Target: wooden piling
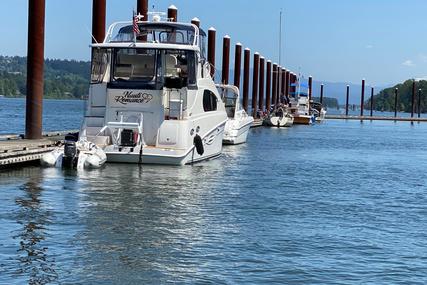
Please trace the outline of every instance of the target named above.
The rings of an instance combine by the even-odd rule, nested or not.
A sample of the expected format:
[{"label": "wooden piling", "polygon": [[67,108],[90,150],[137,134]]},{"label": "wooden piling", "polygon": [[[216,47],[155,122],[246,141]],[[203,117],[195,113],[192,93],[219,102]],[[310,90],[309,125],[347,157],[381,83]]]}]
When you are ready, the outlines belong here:
[{"label": "wooden piling", "polygon": [[264,57],[260,57],[259,68],[259,89],[258,104],[258,108],[262,113],[264,110],[264,91],[265,73],[265,59]]},{"label": "wooden piling", "polygon": [[412,91],[411,108],[411,118],[413,118],[414,114],[415,103],[416,87],[416,82],[417,81],[413,80],[412,85]]},{"label": "wooden piling", "polygon": [[277,100],[277,73],[278,67],[276,63],[273,63],[272,80],[272,104],[274,108],[275,108]]},{"label": "wooden piling", "polygon": [[44,77],[44,47],[45,15],[45,0],[34,0],[29,1],[28,20],[28,35],[27,58],[27,79],[26,114],[25,137],[29,139],[40,139],[42,136],[42,116]]},{"label": "wooden piling", "polygon": [[288,103],[289,101],[289,94],[290,78],[290,71],[287,70],[286,73],[286,78],[285,93],[285,98],[286,96]]},{"label": "wooden piling", "polygon": [[324,88],[324,84],[321,84],[320,89],[320,101],[319,99],[320,103],[320,104],[324,105],[323,104]]},{"label": "wooden piling", "polygon": [[360,116],[363,116],[364,107],[364,103],[365,89],[365,79],[363,79],[362,82],[361,97],[360,113]]},{"label": "wooden piling", "polygon": [[169,21],[173,22],[177,22],[178,18],[177,19],[178,15],[178,11],[177,8],[173,5],[172,5],[168,7],[167,17]]},{"label": "wooden piling", "polygon": [[148,21],[148,0],[138,0],[137,5],[137,13],[143,16],[142,21]]},{"label": "wooden piling", "polygon": [[282,69],[281,78],[281,90],[280,103],[284,103],[286,101],[285,96],[286,77],[286,69],[284,68]]},{"label": "wooden piling", "polygon": [[216,36],[216,32],[215,28],[211,27],[208,31],[208,61],[210,64],[210,71],[211,77],[214,77],[215,71],[215,56]]},{"label": "wooden piling", "polygon": [[[101,43],[104,41],[105,35],[106,12],[106,0],[93,0],[92,13],[92,43]],[[29,1],[32,2],[34,1]]]},{"label": "wooden piling", "polygon": [[312,100],[312,76],[309,76],[308,81],[308,97],[309,101]]},{"label": "wooden piling", "polygon": [[276,91],[276,100],[275,104],[278,105],[280,102],[280,95],[281,83],[281,79],[282,67],[279,65],[278,64],[277,71],[277,78],[276,82],[277,86]]},{"label": "wooden piling", "polygon": [[228,84],[229,82],[229,66],[230,46],[230,38],[227,34],[223,39],[223,47],[222,66],[222,83],[224,84]]},{"label": "wooden piling", "polygon": [[242,45],[239,43],[238,42],[235,46],[235,54],[234,73],[234,85],[238,88],[240,89],[241,69],[241,61]]},{"label": "wooden piling", "polygon": [[253,57],[253,72],[252,91],[252,116],[257,119],[257,101],[259,82],[259,61],[260,57],[258,52],[256,52]]},{"label": "wooden piling", "polygon": [[271,73],[272,63],[269,59],[267,62],[266,73],[266,110],[268,114],[270,112],[271,104],[271,95],[270,97],[271,89]]},{"label": "wooden piling", "polygon": [[347,117],[349,114],[349,99],[350,87],[351,86],[347,85],[346,90],[346,102],[345,111]]},{"label": "wooden piling", "polygon": [[421,99],[422,89],[420,89],[422,88],[418,89],[418,97],[417,106],[418,118],[420,118],[421,114]]},{"label": "wooden piling", "polygon": [[244,108],[246,112],[248,112],[248,108],[249,98],[248,99],[249,93],[249,86],[250,66],[250,50],[251,49],[247,48],[244,51],[244,62],[243,81],[243,108]]},{"label": "wooden piling", "polygon": [[371,87],[371,114],[370,114],[372,118],[372,116],[374,108],[374,87]]},{"label": "wooden piling", "polygon": [[397,113],[398,97],[398,88],[395,88],[395,102],[394,111],[395,109],[394,117],[397,117]]},{"label": "wooden piling", "polygon": [[198,27],[199,29],[200,27],[200,20],[196,17],[191,20],[191,24],[192,24]]}]

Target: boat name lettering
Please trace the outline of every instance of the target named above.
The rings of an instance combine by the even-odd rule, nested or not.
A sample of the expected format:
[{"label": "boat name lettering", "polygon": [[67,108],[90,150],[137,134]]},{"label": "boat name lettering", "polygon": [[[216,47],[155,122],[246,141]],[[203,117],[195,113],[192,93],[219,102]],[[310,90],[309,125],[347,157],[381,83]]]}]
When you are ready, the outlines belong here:
[{"label": "boat name lettering", "polygon": [[153,95],[151,94],[140,92],[128,91],[124,91],[122,95],[119,95],[115,96],[115,102],[121,103],[121,104],[125,105],[129,103],[133,103],[144,104],[149,102],[153,99]]}]

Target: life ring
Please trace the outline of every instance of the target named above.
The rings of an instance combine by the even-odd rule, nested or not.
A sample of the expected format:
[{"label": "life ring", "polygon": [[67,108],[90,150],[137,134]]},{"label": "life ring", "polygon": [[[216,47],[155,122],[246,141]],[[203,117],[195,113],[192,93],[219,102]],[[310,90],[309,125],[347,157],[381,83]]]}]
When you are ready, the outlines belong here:
[{"label": "life ring", "polygon": [[203,155],[204,151],[203,142],[201,137],[197,134],[196,134],[194,138],[193,143],[195,147],[197,152],[199,155]]}]

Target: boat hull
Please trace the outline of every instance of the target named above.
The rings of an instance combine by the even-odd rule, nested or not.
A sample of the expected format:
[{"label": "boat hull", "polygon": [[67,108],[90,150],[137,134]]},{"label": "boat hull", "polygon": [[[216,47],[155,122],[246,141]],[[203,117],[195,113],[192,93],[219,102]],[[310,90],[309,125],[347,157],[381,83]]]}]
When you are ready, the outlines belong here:
[{"label": "boat hull", "polygon": [[298,116],[294,116],[294,122],[292,123],[296,124],[309,125],[313,123],[313,116],[304,115],[300,115]]},{"label": "boat hull", "polygon": [[[248,117],[248,119],[244,121],[240,121],[240,122],[233,120],[229,120],[226,124],[225,131],[223,139],[223,143],[226,144],[232,145],[245,143],[246,142],[248,133],[253,121],[252,117]],[[234,128],[233,126],[236,122],[240,124]]]}]

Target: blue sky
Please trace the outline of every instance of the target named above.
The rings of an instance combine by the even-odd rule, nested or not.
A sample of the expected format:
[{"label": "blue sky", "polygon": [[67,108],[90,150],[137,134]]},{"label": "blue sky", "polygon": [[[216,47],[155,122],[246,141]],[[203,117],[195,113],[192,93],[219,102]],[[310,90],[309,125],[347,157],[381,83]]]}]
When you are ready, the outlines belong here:
[{"label": "blue sky", "polygon": [[[165,11],[169,5],[173,4],[179,8],[178,17],[180,21],[189,21],[196,16],[200,18],[204,29],[214,26],[217,30],[217,58],[220,58],[222,37],[227,34],[231,36],[233,45],[239,42],[269,59],[278,62],[278,45],[279,11],[283,8],[283,46],[282,61],[287,68],[313,76],[316,80],[342,82],[359,82],[363,77],[371,85],[381,85],[398,82],[410,78],[427,78],[427,22],[424,15],[427,10],[427,0],[263,0],[149,0],[150,10],[153,4],[156,11]],[[92,0],[46,0],[46,29],[45,56],[51,58],[63,58],[88,60],[90,52],[91,8]],[[25,55],[27,38],[27,10],[28,0],[2,1],[0,3],[0,32],[1,38],[0,55]],[[128,20],[137,0],[107,0],[107,24],[120,20]]]}]

